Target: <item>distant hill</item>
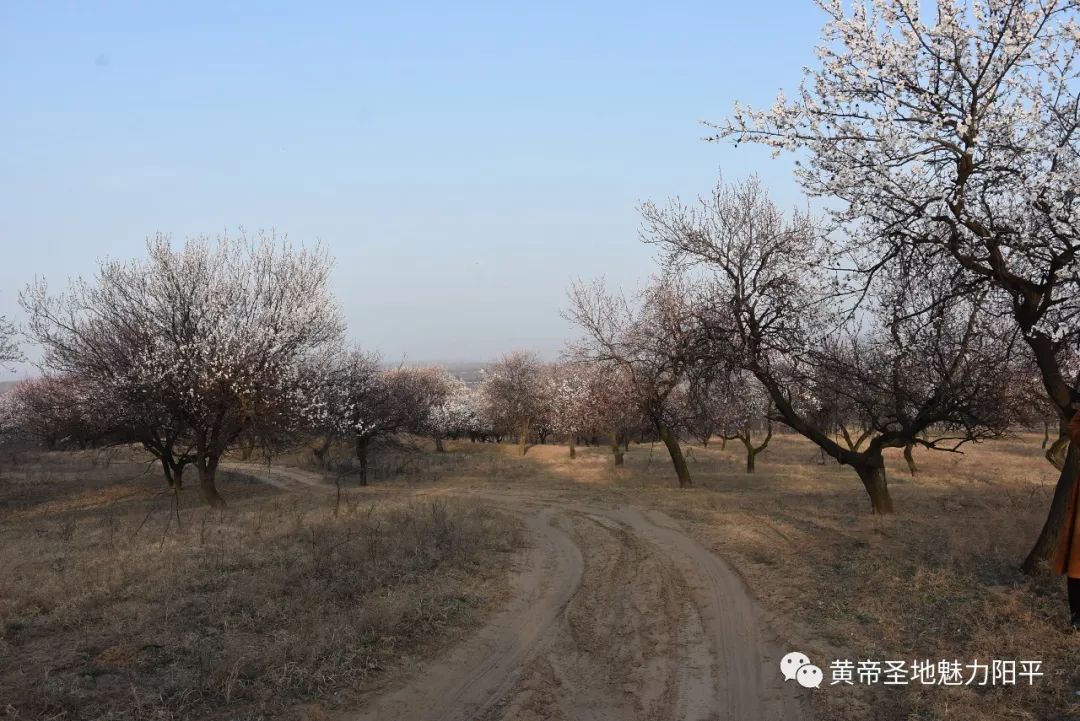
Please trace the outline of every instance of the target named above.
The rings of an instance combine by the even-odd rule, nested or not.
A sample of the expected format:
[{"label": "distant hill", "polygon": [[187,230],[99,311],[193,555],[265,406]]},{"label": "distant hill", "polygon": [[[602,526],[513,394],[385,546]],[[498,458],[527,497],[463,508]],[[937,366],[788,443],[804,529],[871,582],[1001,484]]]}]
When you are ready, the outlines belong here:
[{"label": "distant hill", "polygon": [[6,393],[9,390],[16,385],[20,381],[0,381],[0,394]]}]

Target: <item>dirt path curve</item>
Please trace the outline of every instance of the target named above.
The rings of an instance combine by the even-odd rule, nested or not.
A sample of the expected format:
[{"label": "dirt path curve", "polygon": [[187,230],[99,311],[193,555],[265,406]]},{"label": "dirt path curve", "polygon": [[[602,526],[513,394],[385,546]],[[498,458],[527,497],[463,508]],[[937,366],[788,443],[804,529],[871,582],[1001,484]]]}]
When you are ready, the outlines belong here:
[{"label": "dirt path curve", "polygon": [[[411,675],[390,681],[372,693],[360,711],[341,716],[349,721],[499,721],[542,719],[620,721],[639,719],[702,721],[803,721],[811,717],[799,695],[810,693],[782,681],[778,663],[784,652],[765,626],[764,614],[738,576],[720,559],[686,534],[678,523],[663,513],[622,504],[607,505],[539,491],[470,489],[450,487],[424,491],[422,496],[472,496],[523,518],[531,545],[513,576],[511,599],[470,637],[421,665]],[[334,488],[306,470],[258,467],[274,485]],[[247,473],[253,470],[230,463],[231,469]]]}]

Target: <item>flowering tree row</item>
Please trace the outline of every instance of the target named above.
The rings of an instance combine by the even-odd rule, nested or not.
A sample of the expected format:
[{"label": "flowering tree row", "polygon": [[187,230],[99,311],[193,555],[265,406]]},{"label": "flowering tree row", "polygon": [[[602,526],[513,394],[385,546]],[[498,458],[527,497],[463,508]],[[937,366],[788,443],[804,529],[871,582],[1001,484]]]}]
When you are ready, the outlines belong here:
[{"label": "flowering tree row", "polygon": [[334,442],[348,442],[355,448],[361,482],[367,482],[369,450],[376,443],[405,432],[441,437],[456,424],[462,384],[438,368],[383,368],[377,356],[346,348],[340,312],[328,288],[330,260],[320,249],[304,250],[270,236],[191,240],[176,249],[166,236],[150,240],[145,258],[129,262],[104,261],[94,279],[77,281],[63,293],[52,293],[42,280],[29,286],[20,298],[29,318],[26,334],[43,348],[42,377],[24,381],[0,398],[0,431],[42,442],[45,446],[138,443],[158,460],[170,487],[180,489],[187,466],[195,467],[204,498],[211,505],[223,504],[214,479],[223,457],[232,450],[249,451],[256,442],[268,450],[308,442],[320,458]]},{"label": "flowering tree row", "polygon": [[[737,108],[731,117],[715,125],[717,138],[756,143],[799,153],[797,177],[808,194],[828,198],[836,252],[848,258],[857,286],[872,287],[881,276],[918,275],[931,268],[954,278],[978,324],[1005,317],[1038,374],[1044,394],[1064,425],[1075,414],[1080,396],[1077,356],[1080,343],[1080,233],[1078,227],[1080,172],[1080,15],[1076,3],[1065,0],[941,0],[928,6],[912,0],[867,0],[848,5],[837,0],[817,0],[827,19],[817,57],[796,94],[779,96],[772,108]],[[1066,457],[1045,526],[1024,565],[1029,572],[1039,569],[1057,543],[1077,476],[1078,454],[1075,448]],[[953,295],[924,299],[951,306]]]},{"label": "flowering tree row", "polygon": [[[481,384],[470,387],[438,368],[385,368],[376,355],[345,347],[341,315],[328,287],[331,260],[320,249],[306,250],[270,236],[190,240],[178,247],[163,235],[149,240],[145,257],[127,262],[105,260],[93,279],[79,280],[57,293],[40,280],[20,294],[29,321],[24,333],[43,348],[42,376],[22,382],[0,399],[0,430],[55,447],[137,443],[154,456],[170,488],[180,489],[189,466],[195,469],[203,497],[212,505],[224,504],[216,483],[217,470],[228,453],[309,444],[316,457],[325,459],[329,448],[349,444],[355,451],[361,484],[367,481],[371,448],[405,433],[431,437],[440,451],[445,438],[499,439],[516,435],[523,452],[533,437],[543,441],[554,434],[575,444],[578,438],[609,440],[617,464],[623,459],[620,447],[636,431],[649,408],[635,392],[634,380],[620,365],[588,363],[583,356],[562,364],[545,364],[526,352],[511,353],[489,367]],[[14,359],[17,353],[4,326],[5,358]]]}]

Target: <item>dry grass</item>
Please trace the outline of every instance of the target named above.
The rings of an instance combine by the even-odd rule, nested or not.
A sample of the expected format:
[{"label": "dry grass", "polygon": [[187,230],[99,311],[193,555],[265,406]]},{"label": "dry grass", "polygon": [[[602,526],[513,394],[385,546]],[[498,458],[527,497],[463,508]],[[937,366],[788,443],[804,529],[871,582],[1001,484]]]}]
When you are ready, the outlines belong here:
[{"label": "dry grass", "polygon": [[697,488],[679,491],[663,446],[633,446],[623,469],[615,469],[605,448],[582,449],[574,462],[563,447],[533,447],[523,464],[509,447],[487,449],[489,471],[472,473],[474,483],[485,475],[547,487],[557,492],[654,505],[685,521],[692,532],[738,570],[770,614],[773,626],[791,646],[826,664],[833,659],[918,660],[1037,659],[1046,675],[1033,686],[990,688],[926,686],[831,687],[812,694],[819,720],[914,721],[936,719],[967,721],[1074,719],[1080,716],[1080,663],[1080,634],[1070,633],[1062,578],[1028,578],[1015,570],[1041,527],[1057,474],[1041,456],[1040,437],[1033,434],[967,448],[967,454],[916,453],[921,472],[912,479],[898,453],[889,459],[890,486],[899,512],[894,518],[874,517],[855,473],[832,462],[821,466],[815,449],[797,435],[781,434],[758,460],[758,473],[746,474],[741,444],[692,449],[690,464]]},{"label": "dry grass", "polygon": [[1042,457],[1035,434],[976,446],[963,455],[919,453],[920,473],[911,479],[898,455],[890,458],[890,483],[899,513],[893,518],[873,517],[859,481],[849,468],[819,463],[815,449],[798,437],[780,433],[749,476],[739,446],[694,448],[689,462],[698,487],[680,492],[662,446],[633,446],[622,469],[614,469],[607,448],[582,448],[573,462],[562,446],[535,446],[523,460],[512,445],[452,443],[448,453],[390,453],[376,462],[372,489],[350,490],[341,518],[333,518],[330,499],[300,496],[234,479],[225,486],[230,511],[184,510],[182,532],[171,526],[162,543],[167,508],[162,502],[138,534],[133,532],[155,501],[157,479],[120,482],[139,468],[128,463],[94,468],[86,459],[52,456],[2,472],[0,498],[0,600],[2,679],[0,713],[38,719],[66,709],[68,718],[267,718],[300,714],[295,704],[314,700],[340,707],[406,650],[424,654],[432,638],[452,638],[452,627],[468,624],[496,593],[516,538],[506,520],[470,506],[408,500],[434,486],[528,487],[556,497],[653,505],[684,521],[693,534],[736,567],[770,614],[773,626],[792,646],[825,663],[833,659],[1039,659],[1046,675],[1034,685],[990,689],[930,687],[830,687],[812,694],[819,720],[1061,720],[1079,717],[1080,634],[1069,634],[1062,579],[1025,577],[1015,569],[1043,522],[1056,474]]},{"label": "dry grass", "polygon": [[226,474],[220,485],[231,506],[223,512],[202,508],[192,490],[182,493],[179,529],[161,480],[138,464],[92,453],[31,455],[0,460],[0,719],[251,719],[319,717],[321,708],[345,705],[411,654],[426,653],[476,622],[502,591],[505,572],[521,542],[517,522],[464,501],[419,501],[404,492],[371,494],[351,488],[336,516],[332,494],[283,492]]}]

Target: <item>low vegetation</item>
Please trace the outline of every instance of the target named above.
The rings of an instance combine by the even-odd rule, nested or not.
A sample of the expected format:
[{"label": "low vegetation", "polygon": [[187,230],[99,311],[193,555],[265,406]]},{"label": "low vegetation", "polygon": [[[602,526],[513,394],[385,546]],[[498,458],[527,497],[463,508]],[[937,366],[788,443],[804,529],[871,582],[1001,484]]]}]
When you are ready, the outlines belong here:
[{"label": "low vegetation", "polygon": [[449,456],[467,456],[444,481],[470,485],[487,483],[489,478],[552,497],[653,506],[682,521],[697,539],[733,566],[768,612],[768,620],[786,648],[802,650],[826,669],[831,660],[946,660],[1041,659],[1044,675],[1033,683],[996,688],[924,686],[834,686],[809,695],[819,719],[1002,721],[1071,718],[1080,714],[1079,634],[1066,633],[1068,618],[1062,578],[1022,574],[1016,563],[1042,521],[1058,472],[1042,458],[1041,435],[1031,434],[970,446],[965,454],[916,453],[919,471],[912,477],[899,448],[886,454],[896,499],[906,510],[890,516],[868,514],[868,498],[850,483],[847,470],[831,459],[822,465],[817,447],[792,432],[777,432],[753,474],[745,472],[745,452],[740,443],[687,447],[687,463],[695,478],[695,489],[679,490],[663,444],[632,444],[622,467],[614,468],[607,447],[579,447],[576,460],[569,459],[564,446],[533,446],[522,464],[510,446],[451,446]]},{"label": "low vegetation", "polygon": [[474,503],[457,500],[420,500],[396,492],[368,498],[347,490],[339,506],[333,494],[310,489],[287,492],[224,470],[220,479],[233,501],[225,511],[205,508],[187,490],[180,494],[179,526],[172,495],[144,478],[145,465],[93,452],[6,455],[0,497],[0,719],[250,719],[319,717],[319,708],[341,705],[414,653],[428,652],[477,620],[500,593],[506,568],[520,542],[516,523]]}]

